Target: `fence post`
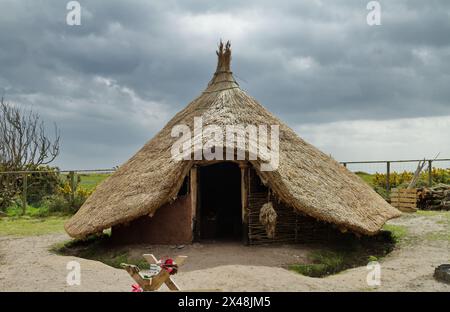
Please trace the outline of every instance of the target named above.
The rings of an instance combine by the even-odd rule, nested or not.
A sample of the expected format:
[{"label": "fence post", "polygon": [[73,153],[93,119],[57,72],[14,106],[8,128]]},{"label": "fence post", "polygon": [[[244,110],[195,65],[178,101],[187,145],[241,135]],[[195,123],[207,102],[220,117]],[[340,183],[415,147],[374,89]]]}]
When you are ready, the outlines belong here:
[{"label": "fence post", "polygon": [[27,173],[25,173],[23,174],[22,197],[22,215],[25,215],[27,206],[27,187],[28,189],[27,182]]},{"label": "fence post", "polygon": [[390,161],[387,161],[386,164],[386,190],[389,194],[390,188]]},{"label": "fence post", "polygon": [[429,160],[428,163],[428,179],[429,187],[432,187],[432,160]]},{"label": "fence post", "polygon": [[71,205],[73,205],[75,200],[75,173],[74,171],[70,171],[69,174],[70,182],[71,194],[70,192]]},{"label": "fence post", "polygon": [[343,165],[345,167],[347,167],[347,163],[344,162]]}]

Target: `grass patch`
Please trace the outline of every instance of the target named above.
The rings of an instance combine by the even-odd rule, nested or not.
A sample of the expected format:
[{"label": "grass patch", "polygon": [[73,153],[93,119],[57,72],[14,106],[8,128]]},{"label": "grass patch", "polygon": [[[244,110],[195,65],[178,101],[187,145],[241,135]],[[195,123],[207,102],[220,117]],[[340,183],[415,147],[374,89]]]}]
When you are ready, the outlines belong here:
[{"label": "grass patch", "polygon": [[359,239],[355,238],[347,239],[339,243],[337,247],[332,249],[321,249],[313,251],[308,257],[311,263],[307,264],[294,264],[289,266],[289,269],[306,276],[315,277],[322,277],[338,273],[344,270],[355,267],[365,265],[372,261],[377,261],[385,256],[394,249],[396,241],[391,232],[387,231],[383,231],[378,235],[374,237],[364,238]]},{"label": "grass patch", "polygon": [[12,235],[17,236],[27,236],[48,234],[55,233],[64,233],[64,224],[68,218],[64,217],[59,217],[37,218],[26,217],[14,218],[7,217],[0,219],[0,236]]},{"label": "grass patch", "polygon": [[27,204],[26,210],[24,215],[23,212],[23,208],[21,205],[15,204],[7,208],[5,213],[7,217],[15,219],[26,217],[31,218],[44,218],[52,216],[57,217],[63,217],[69,215],[61,212],[50,211],[48,203],[43,203],[38,206],[36,205]]},{"label": "grass patch", "polygon": [[438,211],[424,210],[418,210],[416,213],[417,215],[422,216],[435,216],[443,213]]},{"label": "grass patch", "polygon": [[88,191],[89,191],[93,190],[96,186],[108,177],[111,175],[109,174],[100,174],[94,173],[92,174],[80,174],[80,186]]},{"label": "grass patch", "polygon": [[426,239],[430,241],[449,241],[450,243],[450,233],[448,232],[434,232],[430,233],[427,233],[425,237],[425,239]]},{"label": "grass patch", "polygon": [[149,265],[142,257],[136,258],[129,255],[129,251],[125,248],[116,248],[111,242],[110,233],[106,232],[101,235],[92,235],[84,239],[77,239],[68,241],[54,245],[50,250],[50,251],[60,255],[81,257],[82,258],[99,261],[115,268],[121,268],[120,263],[125,263],[137,265],[141,269],[146,269]]},{"label": "grass patch", "polygon": [[47,206],[43,206],[37,207],[33,205],[28,204],[26,208],[25,213],[26,214],[22,215],[23,211],[23,207],[21,205],[15,204],[6,209],[6,216],[12,218],[17,218],[25,216],[33,218],[43,218],[49,216],[49,210]]},{"label": "grass patch", "polygon": [[356,171],[355,174],[360,177],[363,181],[372,186],[374,186],[374,176],[375,175],[371,174],[361,171]]},{"label": "grass patch", "polygon": [[308,264],[293,264],[288,268],[301,274],[312,277],[321,277],[336,273],[343,270],[346,258],[346,254],[344,252],[334,251],[327,251],[317,250],[319,251],[314,251],[309,255],[309,259],[315,263]]},{"label": "grass patch", "polygon": [[395,243],[399,243],[400,242],[405,238],[407,234],[407,230],[405,226],[397,225],[386,224],[383,226],[383,230],[390,232],[393,240],[394,240]]}]

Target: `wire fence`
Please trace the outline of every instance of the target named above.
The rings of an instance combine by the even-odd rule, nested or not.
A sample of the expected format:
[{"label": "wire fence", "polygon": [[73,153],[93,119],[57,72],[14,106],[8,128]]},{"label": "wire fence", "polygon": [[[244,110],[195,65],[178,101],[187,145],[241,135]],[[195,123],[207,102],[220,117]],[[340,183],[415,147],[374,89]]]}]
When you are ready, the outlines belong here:
[{"label": "wire fence", "polygon": [[[62,192],[72,206],[76,205],[77,196],[80,193],[86,198],[95,188],[100,183],[116,170],[116,168],[108,169],[89,169],[67,170],[46,170],[24,171],[6,171],[0,172],[0,211],[5,209],[9,203],[4,200],[9,198],[10,202],[14,202],[16,206],[21,206],[23,214],[26,213],[27,205],[38,203],[50,195]],[[397,182],[393,177],[402,176],[409,178],[415,170],[419,161],[425,160],[413,159],[411,160],[390,160],[368,161],[351,161],[341,162],[341,164],[351,171],[356,173],[375,188],[377,186],[385,189],[388,195],[392,187],[395,187]],[[425,183],[429,186],[442,182],[436,174],[438,168],[443,169],[447,179],[446,183],[450,184],[450,159],[425,159],[427,166],[422,174],[422,184]]]},{"label": "wire fence", "polygon": [[424,175],[427,180],[428,186],[432,186],[436,179],[436,174],[434,174],[433,169],[445,169],[450,172],[450,159],[424,159],[402,160],[391,160],[369,161],[355,161],[341,162],[346,168],[354,172],[373,174],[380,173],[384,175],[384,187],[388,193],[391,189],[392,175],[398,173],[409,172],[413,172],[416,170],[417,166],[420,161],[425,161],[427,165],[424,169],[425,170]]},{"label": "wire fence", "polygon": [[89,169],[67,170],[38,170],[16,171],[4,171],[0,172],[0,211],[4,210],[10,206],[16,206],[20,205],[22,208],[22,214],[26,214],[26,209],[29,204],[38,205],[50,196],[58,194],[67,199],[69,206],[76,206],[77,196],[86,197],[94,190],[96,186],[114,172],[115,168],[110,169]]}]

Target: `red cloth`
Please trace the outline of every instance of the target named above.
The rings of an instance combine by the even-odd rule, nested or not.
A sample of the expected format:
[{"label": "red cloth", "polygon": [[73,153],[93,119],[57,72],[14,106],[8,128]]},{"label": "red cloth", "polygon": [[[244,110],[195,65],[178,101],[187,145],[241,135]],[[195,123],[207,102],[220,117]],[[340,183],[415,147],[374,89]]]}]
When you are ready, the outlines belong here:
[{"label": "red cloth", "polygon": [[177,273],[178,268],[177,264],[174,263],[173,259],[169,258],[165,260],[163,264],[161,264],[161,268],[162,268],[169,272],[170,275],[173,275]]},{"label": "red cloth", "polygon": [[132,287],[132,292],[143,292],[143,289],[137,284],[133,284]]}]

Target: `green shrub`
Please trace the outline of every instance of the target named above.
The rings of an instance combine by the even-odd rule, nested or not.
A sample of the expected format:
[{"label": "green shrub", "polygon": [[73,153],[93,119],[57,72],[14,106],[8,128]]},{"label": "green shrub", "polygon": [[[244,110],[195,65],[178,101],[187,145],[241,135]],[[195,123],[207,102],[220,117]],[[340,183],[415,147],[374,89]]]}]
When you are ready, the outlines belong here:
[{"label": "green shrub", "polygon": [[[3,171],[40,171],[27,174],[27,203],[36,206],[46,197],[56,193],[61,182],[59,178],[58,168],[46,166],[27,166],[23,168],[13,169],[0,166],[0,173]],[[19,200],[22,194],[24,185],[24,174],[0,174],[0,210],[5,211],[10,206]]]},{"label": "green shrub", "polygon": [[290,269],[295,271],[303,275],[314,277],[321,277],[336,273],[344,269],[346,262],[347,255],[345,253],[334,251],[315,251],[308,257],[314,262],[311,264],[299,264],[291,265]]},{"label": "green shrub", "polygon": [[[44,206],[37,206],[27,205],[26,212],[26,216],[34,218],[41,218],[49,216],[50,214],[48,207]],[[9,217],[19,217],[23,216],[23,209],[22,205],[19,200],[19,202],[14,203],[9,207],[6,210],[6,215]]]},{"label": "green shrub", "polygon": [[43,205],[48,207],[49,213],[53,214],[57,213],[68,214],[75,214],[82,205],[86,199],[86,197],[75,195],[73,201],[68,199],[64,196],[60,194],[56,194],[58,195],[53,195],[45,198]]},{"label": "green shrub", "polygon": [[[41,172],[34,172],[29,174],[27,178],[28,185],[27,190],[27,199],[28,203],[33,204],[39,204],[45,197],[50,196],[56,194],[59,186],[61,182],[59,176],[58,169],[53,167],[45,166],[40,166],[36,168],[27,168],[27,170],[34,171],[43,171]],[[48,171],[50,172],[43,172]]]},{"label": "green shrub", "polygon": [[48,208],[49,213],[53,214],[55,213],[59,213],[68,214],[70,211],[70,204],[66,201],[64,197],[58,194],[59,195],[54,195],[46,197],[43,201],[43,206],[47,206]]}]

